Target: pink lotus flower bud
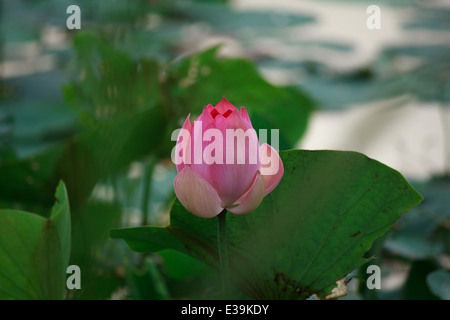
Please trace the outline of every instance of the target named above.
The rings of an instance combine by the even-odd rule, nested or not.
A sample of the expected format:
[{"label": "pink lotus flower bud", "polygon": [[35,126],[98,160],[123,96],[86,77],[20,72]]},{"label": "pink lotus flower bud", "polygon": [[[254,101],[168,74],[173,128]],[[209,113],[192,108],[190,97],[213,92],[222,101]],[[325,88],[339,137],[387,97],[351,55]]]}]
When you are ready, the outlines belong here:
[{"label": "pink lotus flower bud", "polygon": [[191,126],[188,116],[178,136],[175,152],[175,161],[178,174],[174,181],[174,187],[177,197],[187,210],[200,217],[207,218],[216,216],[224,209],[232,213],[241,215],[250,213],[258,207],[265,196],[277,186],[283,176],[284,170],[282,162],[276,150],[267,144],[259,145],[258,138],[245,108],[241,106],[241,112],[224,98],[216,107],[209,105],[204,108],[202,113]]}]

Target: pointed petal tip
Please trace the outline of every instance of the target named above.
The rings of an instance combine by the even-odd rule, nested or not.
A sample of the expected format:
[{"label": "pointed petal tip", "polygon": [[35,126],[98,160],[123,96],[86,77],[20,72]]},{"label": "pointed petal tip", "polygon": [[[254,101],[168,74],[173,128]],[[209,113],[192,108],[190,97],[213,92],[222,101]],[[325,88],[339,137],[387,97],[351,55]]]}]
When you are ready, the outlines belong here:
[{"label": "pointed petal tip", "polygon": [[191,114],[192,113],[189,113],[183,124],[182,128],[185,129],[190,130],[191,126],[190,118]]},{"label": "pointed petal tip", "polygon": [[240,112],[242,117],[253,127],[249,116],[247,111],[245,107],[241,106],[241,108]]},{"label": "pointed petal tip", "polygon": [[237,108],[224,97],[222,99],[215,107],[221,114],[224,114],[227,110],[231,109],[233,110]]}]

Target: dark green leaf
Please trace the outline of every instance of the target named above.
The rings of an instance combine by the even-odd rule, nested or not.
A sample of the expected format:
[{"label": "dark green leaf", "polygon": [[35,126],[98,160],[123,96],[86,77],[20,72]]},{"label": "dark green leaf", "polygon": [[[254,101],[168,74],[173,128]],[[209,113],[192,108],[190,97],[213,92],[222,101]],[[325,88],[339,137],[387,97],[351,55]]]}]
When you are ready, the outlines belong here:
[{"label": "dark green leaf", "polygon": [[85,123],[95,124],[122,116],[133,115],[156,106],[160,99],[160,92],[158,78],[158,66],[155,61],[147,59],[136,61],[129,55],[117,49],[107,41],[93,34],[85,32],[77,34],[74,40],[74,46],[76,53],[76,58],[74,62],[74,80],[64,87],[65,99],[79,113],[81,120]]},{"label": "dark green leaf", "polygon": [[[363,256],[370,248],[374,240],[386,232],[403,212],[420,203],[422,198],[398,172],[376,161],[354,152],[293,150],[281,153],[285,169],[285,174],[280,184],[253,213],[243,216],[228,215],[227,229],[234,282],[248,295],[253,298],[279,299],[306,298],[313,294],[327,294],[337,281],[367,261]],[[172,248],[189,254],[213,266],[217,266],[216,219],[201,219],[189,213],[177,200],[172,207],[170,225],[166,228],[143,227],[111,231],[111,237],[125,239],[134,251],[151,251],[163,248]]]},{"label": "dark green leaf", "polygon": [[68,265],[70,252],[70,212],[66,189],[62,181],[55,192],[57,201],[53,208],[49,220],[38,215],[26,212],[10,210],[0,210],[0,299],[63,299],[65,290],[66,269]]},{"label": "dark green leaf", "polygon": [[96,183],[102,178],[123,168],[133,161],[159,148],[160,144],[158,139],[147,139],[142,137],[156,137],[167,128],[161,108],[154,108],[105,123],[99,124],[95,127],[87,129],[64,144],[58,145],[41,154],[17,162],[3,163],[0,167],[0,193],[2,198],[14,199],[22,201],[49,203],[52,197],[50,191],[56,184],[59,179],[65,180],[73,208],[79,209],[91,192]]},{"label": "dark green leaf", "polygon": [[444,300],[450,300],[450,273],[447,271],[437,271],[430,273],[427,277],[427,283],[429,287],[433,294],[439,297]]},{"label": "dark green leaf", "polygon": [[142,269],[136,269],[132,266],[128,264],[126,266],[126,274],[127,284],[130,289],[131,298],[139,300],[167,300],[169,297],[165,282],[160,272],[156,263],[151,259],[147,257]]},{"label": "dark green leaf", "polygon": [[409,271],[408,277],[402,289],[402,293],[401,298],[405,300],[433,300],[437,298],[430,290],[427,284],[427,275],[436,270],[437,266],[435,261],[425,260],[412,261],[411,267]]}]

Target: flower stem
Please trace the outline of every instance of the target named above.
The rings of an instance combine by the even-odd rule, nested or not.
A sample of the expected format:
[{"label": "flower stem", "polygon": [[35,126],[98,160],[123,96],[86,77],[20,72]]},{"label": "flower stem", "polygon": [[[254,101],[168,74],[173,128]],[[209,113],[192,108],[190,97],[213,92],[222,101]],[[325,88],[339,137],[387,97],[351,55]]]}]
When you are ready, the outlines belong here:
[{"label": "flower stem", "polygon": [[230,280],[229,265],[227,245],[226,238],[226,215],[227,211],[224,209],[218,216],[218,247],[220,263],[220,267],[222,286],[222,298],[225,300],[230,299]]}]

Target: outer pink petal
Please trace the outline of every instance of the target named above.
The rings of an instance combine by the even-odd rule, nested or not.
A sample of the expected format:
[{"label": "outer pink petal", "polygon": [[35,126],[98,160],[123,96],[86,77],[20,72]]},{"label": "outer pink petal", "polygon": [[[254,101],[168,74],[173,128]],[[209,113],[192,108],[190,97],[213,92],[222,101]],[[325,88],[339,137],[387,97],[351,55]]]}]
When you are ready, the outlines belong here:
[{"label": "outer pink petal", "polygon": [[264,179],[258,172],[255,178],[255,180],[253,184],[250,188],[237,202],[238,205],[233,207],[227,208],[227,210],[235,214],[240,215],[244,215],[250,213],[256,209],[261,203],[264,197],[265,193],[265,184]]},{"label": "outer pink petal", "polygon": [[234,111],[236,109],[237,111],[236,107],[223,97],[223,99],[217,104],[215,108],[216,108],[219,113],[223,114],[228,110],[230,109]]},{"label": "outer pink petal", "polygon": [[[221,165],[211,165],[211,180],[209,180],[217,191],[222,201],[222,206],[230,206],[235,203],[249,188],[252,184],[259,167],[259,145],[256,133],[253,131],[252,139],[245,138],[245,149],[245,154],[239,154],[244,163],[238,163],[238,150],[242,150],[237,145],[238,139],[234,139],[234,157],[232,163],[225,163]],[[248,130],[253,130],[249,124],[242,117],[239,111],[236,109],[226,118],[220,114],[215,118],[216,128],[220,130],[224,139],[223,146],[224,162],[227,162],[227,155],[232,151],[227,149],[227,129],[242,129],[242,134]],[[249,156],[251,151],[252,157]]]},{"label": "outer pink petal", "polygon": [[[182,171],[182,170],[186,165],[187,164],[191,163],[191,158],[190,160],[191,154],[190,149],[188,149],[190,144],[190,141],[182,141],[180,145],[179,143],[181,132],[177,139],[177,143],[175,151],[177,154],[181,151],[180,150],[182,144],[184,148],[183,152],[187,152],[183,155],[184,161],[181,163],[176,165],[177,171],[178,173]],[[189,122],[190,115],[191,114],[189,114],[184,123],[182,127],[182,129],[184,129],[190,132],[192,127],[190,121]]]},{"label": "outer pink petal", "polygon": [[264,143],[260,148],[260,171],[263,178],[264,178],[266,190],[265,191],[265,195],[269,194],[279,183],[284,173],[284,167],[280,157],[277,151],[268,144]]},{"label": "outer pink petal", "polygon": [[178,198],[185,208],[192,213],[202,218],[209,218],[217,215],[224,209],[220,206],[221,201],[215,189],[206,181],[194,172],[190,166],[186,166],[176,177],[174,181],[174,189]]}]

